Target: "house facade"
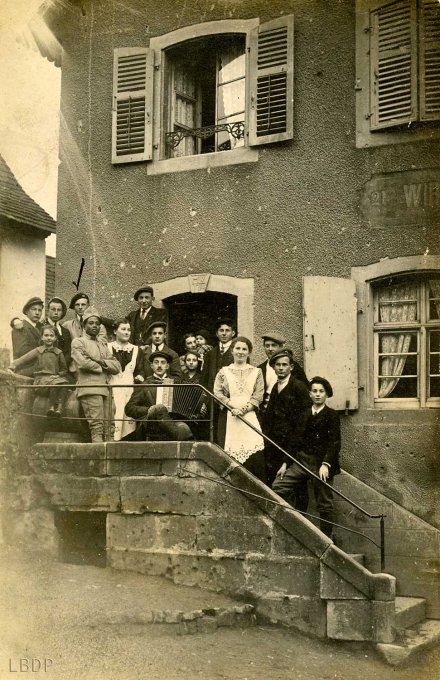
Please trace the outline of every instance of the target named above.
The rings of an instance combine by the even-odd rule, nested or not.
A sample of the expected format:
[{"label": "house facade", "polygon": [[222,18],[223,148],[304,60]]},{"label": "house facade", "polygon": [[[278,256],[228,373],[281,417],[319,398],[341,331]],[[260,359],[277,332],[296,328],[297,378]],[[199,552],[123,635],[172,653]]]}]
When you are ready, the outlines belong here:
[{"label": "house facade", "polygon": [[239,332],[255,340],[254,360],[262,359],[259,337],[268,327],[282,330],[308,375],[323,374],[335,385],[334,407],[340,409],[343,426],[343,468],[431,525],[439,527],[438,457],[440,393],[440,48],[440,8],[435,0],[345,0],[335,3],[294,0],[186,1],[130,0],[122,5],[104,0],[86,0],[46,11],[46,22],[63,49],[56,280],[57,294],[70,298],[83,256],[85,261],[81,284],[107,316],[121,316],[133,307],[132,294],[141,283],[153,284],[157,301],[169,310],[171,345],[196,324],[211,327],[220,313],[235,317]]}]

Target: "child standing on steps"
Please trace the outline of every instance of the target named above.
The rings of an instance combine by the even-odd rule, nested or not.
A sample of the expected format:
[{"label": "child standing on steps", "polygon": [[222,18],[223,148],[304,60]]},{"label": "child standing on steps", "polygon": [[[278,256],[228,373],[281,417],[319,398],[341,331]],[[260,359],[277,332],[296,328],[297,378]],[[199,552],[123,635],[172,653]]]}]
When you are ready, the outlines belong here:
[{"label": "child standing on steps", "polygon": [[56,336],[54,328],[50,325],[45,325],[41,330],[41,345],[36,348],[31,350],[19,358],[14,360],[9,368],[14,372],[26,365],[30,365],[34,379],[34,384],[51,386],[47,391],[49,398],[49,409],[47,412],[47,417],[60,417],[69,394],[67,389],[55,386],[69,384],[67,377],[67,365],[62,351],[56,345]]}]

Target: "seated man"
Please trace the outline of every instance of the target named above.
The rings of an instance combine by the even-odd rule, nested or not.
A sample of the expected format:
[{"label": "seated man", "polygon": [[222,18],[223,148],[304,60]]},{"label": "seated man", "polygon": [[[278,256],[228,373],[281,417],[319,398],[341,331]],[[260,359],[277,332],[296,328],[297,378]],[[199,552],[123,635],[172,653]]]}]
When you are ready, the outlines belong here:
[{"label": "seated man", "polygon": [[181,378],[182,374],[179,357],[177,353],[166,345],[166,336],[167,324],[162,321],[152,322],[148,329],[148,336],[150,339],[150,344],[145,347],[138,355],[137,364],[134,373],[134,379],[136,383],[141,383],[149,376],[153,374],[152,366],[150,360],[151,354],[156,351],[165,352],[169,355],[170,359],[169,376],[177,378]]},{"label": "seated man", "polygon": [[132,395],[125,407],[125,414],[136,421],[136,439],[141,440],[157,440],[161,441],[168,440],[175,441],[188,440],[194,438],[190,429],[185,423],[172,420],[173,408],[173,390],[172,385],[180,382],[179,378],[175,379],[168,377],[172,356],[166,350],[152,352],[147,359],[151,365],[152,374],[146,378],[142,386],[135,386]]},{"label": "seated man", "polygon": [[[310,382],[310,397],[313,405],[307,409],[304,427],[301,438],[300,450],[294,454],[297,460],[326,483],[332,486],[334,475],[340,474],[339,455],[341,444],[339,414],[326,405],[326,400],[333,395],[332,387],[326,379],[316,375]],[[307,512],[307,497],[304,492],[304,487],[310,478],[312,485],[318,511],[320,515],[320,527],[322,532],[331,537],[334,519],[333,498],[332,490],[327,485],[320,482],[286,457],[279,470],[272,488],[276,492],[300,511]]]}]

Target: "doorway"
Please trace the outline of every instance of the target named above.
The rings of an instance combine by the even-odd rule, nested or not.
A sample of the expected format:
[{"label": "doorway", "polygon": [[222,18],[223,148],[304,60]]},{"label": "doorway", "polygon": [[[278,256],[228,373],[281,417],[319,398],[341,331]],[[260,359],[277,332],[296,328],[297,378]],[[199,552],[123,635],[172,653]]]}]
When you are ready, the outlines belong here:
[{"label": "doorway", "polygon": [[229,318],[237,326],[237,299],[236,295],[211,291],[201,293],[186,292],[168,297],[163,301],[168,313],[168,344],[179,353],[184,352],[183,339],[184,334],[190,332],[196,332],[202,328],[207,330],[210,335],[208,342],[213,345],[215,341],[215,323],[222,318]]}]

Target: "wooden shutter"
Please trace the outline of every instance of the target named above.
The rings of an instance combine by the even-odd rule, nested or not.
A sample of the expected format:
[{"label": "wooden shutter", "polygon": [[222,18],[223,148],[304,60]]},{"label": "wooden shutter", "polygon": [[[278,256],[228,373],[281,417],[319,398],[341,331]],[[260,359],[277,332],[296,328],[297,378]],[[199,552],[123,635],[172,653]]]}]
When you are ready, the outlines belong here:
[{"label": "wooden shutter", "polygon": [[380,129],[405,124],[417,120],[418,111],[417,100],[417,19],[416,4],[414,0],[397,0],[382,5],[370,13],[370,123],[371,129]]},{"label": "wooden shutter", "polygon": [[113,87],[112,128],[112,163],[123,163],[148,160],[152,159],[152,112],[154,51],[146,48],[117,48],[114,52]]},{"label": "wooden shutter", "polygon": [[293,138],[293,15],[288,15],[263,24],[252,31],[250,39],[250,62],[249,145],[260,145]]},{"label": "wooden shutter", "polygon": [[420,120],[440,120],[440,4],[438,0],[420,0],[420,56],[419,67],[420,89]]},{"label": "wooden shutter", "polygon": [[306,374],[309,379],[316,375],[327,378],[333,387],[334,395],[329,401],[329,406],[338,410],[358,408],[357,334],[357,304],[354,280],[329,277],[303,277],[304,347],[304,366]]}]

